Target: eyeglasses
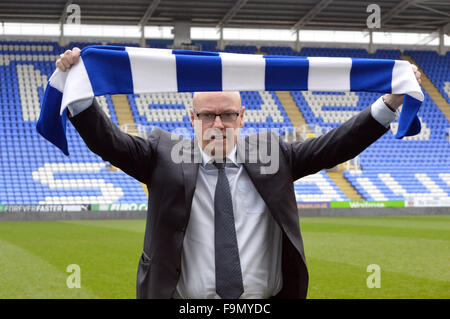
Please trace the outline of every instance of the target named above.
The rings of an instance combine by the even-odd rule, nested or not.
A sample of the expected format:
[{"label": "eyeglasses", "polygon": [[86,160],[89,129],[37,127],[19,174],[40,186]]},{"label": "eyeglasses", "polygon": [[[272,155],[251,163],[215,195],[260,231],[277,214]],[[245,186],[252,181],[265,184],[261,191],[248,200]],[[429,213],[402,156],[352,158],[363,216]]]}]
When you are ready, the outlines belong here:
[{"label": "eyeglasses", "polygon": [[219,116],[222,122],[225,123],[230,124],[236,121],[236,120],[240,114],[240,110],[239,112],[229,112],[220,114],[208,113],[198,113],[198,112],[194,110],[195,115],[203,122],[209,124],[214,122],[217,116]]}]

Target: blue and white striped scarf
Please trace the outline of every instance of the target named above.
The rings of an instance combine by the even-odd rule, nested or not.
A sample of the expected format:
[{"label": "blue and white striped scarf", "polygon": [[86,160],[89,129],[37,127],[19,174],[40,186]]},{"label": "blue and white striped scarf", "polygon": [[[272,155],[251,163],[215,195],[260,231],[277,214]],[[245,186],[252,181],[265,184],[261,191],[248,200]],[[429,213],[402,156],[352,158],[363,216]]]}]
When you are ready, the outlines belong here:
[{"label": "blue and white striped scarf", "polygon": [[106,94],[134,94],[159,92],[232,91],[267,90],[281,90],[340,91],[359,91],[400,94],[405,94],[396,138],[418,134],[421,128],[417,113],[424,97],[409,62],[400,60],[347,58],[269,56],[225,53],[110,46],[92,46],[82,49],[80,61],[67,72],[63,72],[58,69],[53,73],[47,85],[39,119],[37,123],[37,131],[69,156],[66,134],[67,106],[76,101]]}]

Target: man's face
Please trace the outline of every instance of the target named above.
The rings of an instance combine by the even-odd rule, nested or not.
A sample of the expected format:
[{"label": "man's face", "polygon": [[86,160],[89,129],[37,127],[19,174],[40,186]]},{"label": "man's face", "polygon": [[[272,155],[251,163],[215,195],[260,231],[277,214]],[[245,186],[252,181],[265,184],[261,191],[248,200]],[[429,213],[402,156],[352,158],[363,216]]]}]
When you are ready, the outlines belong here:
[{"label": "man's face", "polygon": [[[230,153],[236,144],[239,130],[244,124],[244,115],[245,107],[241,107],[241,101],[239,92],[195,92],[193,99],[193,109],[190,110],[190,118],[193,124],[195,133],[204,152],[208,155],[214,158],[223,158]],[[222,116],[213,116],[219,114]]]}]

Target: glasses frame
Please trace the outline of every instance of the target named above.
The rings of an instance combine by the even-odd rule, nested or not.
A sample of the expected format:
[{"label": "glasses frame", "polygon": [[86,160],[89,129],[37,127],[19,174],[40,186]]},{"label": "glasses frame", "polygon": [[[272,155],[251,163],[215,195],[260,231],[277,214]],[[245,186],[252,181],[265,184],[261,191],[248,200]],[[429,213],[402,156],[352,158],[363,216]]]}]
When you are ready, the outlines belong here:
[{"label": "glasses frame", "polygon": [[[223,124],[224,123],[229,123],[229,124],[233,123],[237,120],[241,113],[241,109],[237,112],[231,112],[221,113],[221,114],[205,112],[206,113],[200,113],[193,109],[195,116],[199,119],[204,123],[210,124],[214,123],[217,116],[219,116]],[[231,122],[225,121],[223,120],[222,116],[228,114],[226,115],[232,114],[236,116],[236,118],[232,121]],[[201,119],[200,116],[203,115],[214,115],[214,119],[211,121],[206,121]]]}]

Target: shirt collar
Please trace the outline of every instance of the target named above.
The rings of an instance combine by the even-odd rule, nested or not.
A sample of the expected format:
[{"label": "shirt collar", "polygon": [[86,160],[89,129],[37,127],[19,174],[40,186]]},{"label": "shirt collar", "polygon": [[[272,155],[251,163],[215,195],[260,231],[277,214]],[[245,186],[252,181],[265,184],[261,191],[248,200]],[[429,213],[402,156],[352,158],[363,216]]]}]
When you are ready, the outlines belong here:
[{"label": "shirt collar", "polygon": [[[204,152],[200,146],[201,145],[198,145],[202,156],[202,166],[204,166],[213,162],[215,160]],[[229,159],[234,165],[239,166],[237,162],[236,155],[237,146],[235,145],[231,152],[226,156],[227,163]]]}]

